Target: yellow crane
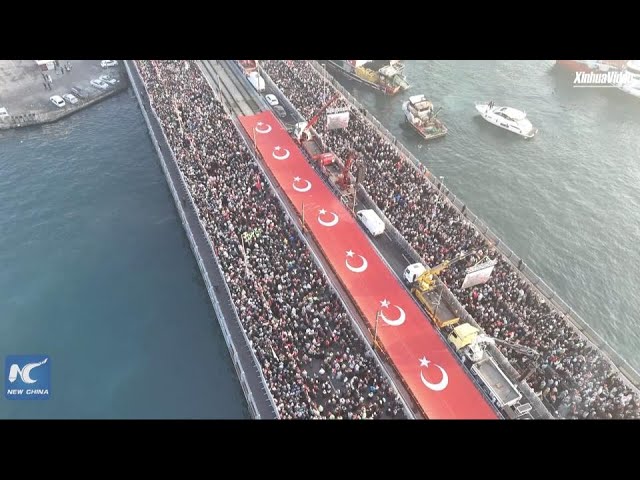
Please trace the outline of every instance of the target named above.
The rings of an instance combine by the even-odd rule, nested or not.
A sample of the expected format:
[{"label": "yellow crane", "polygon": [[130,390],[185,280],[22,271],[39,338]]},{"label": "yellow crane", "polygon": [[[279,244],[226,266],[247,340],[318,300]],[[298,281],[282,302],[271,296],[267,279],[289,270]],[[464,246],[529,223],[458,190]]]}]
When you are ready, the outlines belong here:
[{"label": "yellow crane", "polygon": [[431,316],[436,324],[441,328],[457,324],[460,318],[454,315],[446,308],[440,308],[440,295],[434,295],[434,291],[437,285],[437,276],[454,264],[468,257],[476,254],[478,252],[473,251],[443,262],[442,263],[430,269],[426,269],[423,264],[419,263],[412,264],[407,267],[404,272],[404,277],[411,287],[411,291]]}]

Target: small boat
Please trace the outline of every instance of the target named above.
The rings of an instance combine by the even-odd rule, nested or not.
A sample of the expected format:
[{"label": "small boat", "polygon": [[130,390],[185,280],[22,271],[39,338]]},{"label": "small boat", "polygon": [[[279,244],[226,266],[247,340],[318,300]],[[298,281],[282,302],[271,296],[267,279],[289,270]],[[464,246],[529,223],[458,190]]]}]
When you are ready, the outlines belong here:
[{"label": "small boat", "polygon": [[539,131],[533,127],[531,123],[526,117],[526,113],[522,111],[509,107],[497,106],[492,101],[487,103],[476,103],[476,109],[486,121],[497,126],[517,134],[526,138],[531,138]]},{"label": "small boat", "polygon": [[430,140],[441,137],[447,134],[448,130],[446,126],[439,120],[436,117],[440,110],[434,112],[434,108],[432,102],[428,101],[424,95],[415,95],[410,97],[408,101],[403,102],[402,107],[406,121],[426,140]]},{"label": "small boat", "polygon": [[408,89],[409,85],[404,74],[404,64],[397,60],[328,60],[328,64],[335,68],[346,77],[359,83],[391,96]]}]

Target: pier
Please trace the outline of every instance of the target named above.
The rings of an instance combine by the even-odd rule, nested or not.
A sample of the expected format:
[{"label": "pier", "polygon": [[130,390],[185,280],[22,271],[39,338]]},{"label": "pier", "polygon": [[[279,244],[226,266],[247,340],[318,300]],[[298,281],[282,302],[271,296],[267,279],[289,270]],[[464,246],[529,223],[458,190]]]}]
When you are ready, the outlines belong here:
[{"label": "pier", "polygon": [[[0,108],[7,111],[0,115],[0,130],[38,125],[55,122],[127,89],[128,85],[128,78],[121,61],[115,66],[103,69],[100,64],[100,60],[70,60],[71,71],[57,69],[44,71],[39,69],[34,60],[0,60]],[[77,103],[72,104],[65,100],[65,106],[60,108],[52,104],[50,97],[54,95],[62,96],[66,94],[73,94],[77,99]],[[118,81],[114,84],[109,84],[104,91],[90,84],[91,80],[99,78],[103,74]],[[45,77],[51,77],[50,89],[44,89]],[[64,67],[66,60],[59,63]]]}]

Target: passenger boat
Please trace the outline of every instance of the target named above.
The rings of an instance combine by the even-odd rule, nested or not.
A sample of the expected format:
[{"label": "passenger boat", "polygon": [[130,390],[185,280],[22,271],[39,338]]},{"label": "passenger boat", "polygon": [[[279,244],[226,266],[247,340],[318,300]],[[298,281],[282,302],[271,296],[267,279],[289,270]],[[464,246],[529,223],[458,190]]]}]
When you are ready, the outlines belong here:
[{"label": "passenger boat", "polygon": [[510,107],[498,106],[491,101],[487,103],[476,103],[476,109],[485,120],[492,124],[517,134],[526,138],[531,138],[538,132],[527,118],[525,112]]}]

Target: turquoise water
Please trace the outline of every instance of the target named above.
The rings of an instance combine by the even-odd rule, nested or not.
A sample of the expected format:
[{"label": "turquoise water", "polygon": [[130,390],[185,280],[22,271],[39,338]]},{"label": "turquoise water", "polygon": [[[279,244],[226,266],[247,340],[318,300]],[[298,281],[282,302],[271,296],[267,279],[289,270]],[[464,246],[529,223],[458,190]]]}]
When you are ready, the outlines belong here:
[{"label": "turquoise water", "polygon": [[52,125],[0,133],[0,358],[8,354],[43,353],[51,355],[52,398],[45,401],[10,401],[0,396],[0,418],[248,418],[247,408],[205,288],[133,94],[128,91]]},{"label": "turquoise water", "polygon": [[[511,248],[628,361],[640,372],[640,293],[640,253],[640,101],[612,89],[572,88],[573,75],[564,74],[553,67],[554,61],[406,61],[406,73],[411,89],[396,97],[388,98],[343,81],[362,103],[437,176],[444,176],[444,183],[493,229]],[[449,128],[448,136],[427,144],[403,126],[402,101],[415,94],[425,94],[437,107],[444,107],[438,116]],[[539,133],[533,140],[526,140],[491,125],[476,115],[474,102],[493,99],[497,104],[525,110]]]}]

